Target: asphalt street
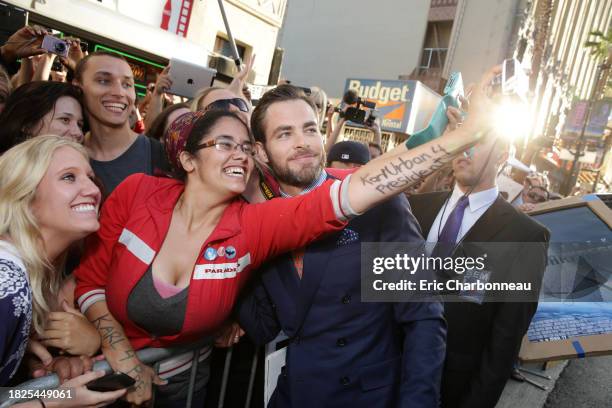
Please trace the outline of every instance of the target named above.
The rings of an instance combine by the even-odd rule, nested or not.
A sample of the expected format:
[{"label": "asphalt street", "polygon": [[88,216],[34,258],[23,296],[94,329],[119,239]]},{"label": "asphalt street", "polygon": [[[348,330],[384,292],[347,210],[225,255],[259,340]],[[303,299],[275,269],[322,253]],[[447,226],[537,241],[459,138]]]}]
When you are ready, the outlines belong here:
[{"label": "asphalt street", "polygon": [[590,358],[570,360],[567,367],[563,371],[556,382],[555,387],[549,395],[543,408],[608,408],[612,407],[612,356],[600,356]]}]

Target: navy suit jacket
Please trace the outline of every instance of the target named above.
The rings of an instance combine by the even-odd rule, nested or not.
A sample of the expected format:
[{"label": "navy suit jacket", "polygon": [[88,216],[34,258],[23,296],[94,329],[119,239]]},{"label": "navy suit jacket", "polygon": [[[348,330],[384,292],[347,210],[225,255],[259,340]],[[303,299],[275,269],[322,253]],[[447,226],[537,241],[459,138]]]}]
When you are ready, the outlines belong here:
[{"label": "navy suit jacket", "polygon": [[268,406],[286,408],[309,407],[397,407],[430,408],[438,406],[441,377],[445,352],[446,327],[441,303],[368,303],[360,301],[361,278],[360,271],[360,242],[414,242],[423,240],[418,224],[412,214],[407,199],[401,195],[352,220],[345,229],[307,247],[304,258],[303,277],[299,279],[290,254],[280,257],[263,267],[253,286],[247,290],[238,307],[238,316],[241,326],[255,343],[264,344],[274,339],[281,330],[290,337],[285,365]]}]

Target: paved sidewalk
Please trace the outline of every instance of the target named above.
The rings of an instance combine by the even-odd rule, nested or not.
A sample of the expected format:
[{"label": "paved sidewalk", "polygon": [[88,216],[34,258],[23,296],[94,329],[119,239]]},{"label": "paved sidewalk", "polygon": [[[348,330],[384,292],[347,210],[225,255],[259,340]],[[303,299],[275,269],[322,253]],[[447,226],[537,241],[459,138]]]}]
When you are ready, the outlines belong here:
[{"label": "paved sidewalk", "polygon": [[[525,376],[549,388],[545,391],[540,389],[525,382],[522,383],[511,379],[509,380],[499,401],[495,408],[542,408],[546,402],[549,395],[555,387],[557,380],[569,362],[562,361],[550,364],[552,367],[541,373],[551,376],[553,380],[547,380],[539,377],[524,373]],[[538,365],[531,364],[524,367],[538,371],[542,364]]]}]

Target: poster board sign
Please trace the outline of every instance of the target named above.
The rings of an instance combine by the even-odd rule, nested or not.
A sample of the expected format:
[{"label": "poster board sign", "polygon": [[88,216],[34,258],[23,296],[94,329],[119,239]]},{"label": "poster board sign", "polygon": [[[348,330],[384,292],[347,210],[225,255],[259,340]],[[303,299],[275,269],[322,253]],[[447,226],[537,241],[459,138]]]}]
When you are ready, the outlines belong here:
[{"label": "poster board sign", "polygon": [[278,379],[282,372],[282,368],[285,366],[288,336],[281,331],[274,340],[265,345],[264,372],[264,405],[266,408],[276,388]]},{"label": "poster board sign", "polygon": [[[523,340],[519,356],[521,361],[532,362],[556,360],[608,354],[612,354],[612,265],[610,253],[612,246],[612,210],[594,195],[581,197],[573,197],[544,203],[536,206],[529,214],[535,219],[548,227],[551,232],[551,240],[548,256],[548,265],[544,275],[538,309]],[[572,251],[559,254],[559,248]]]}]

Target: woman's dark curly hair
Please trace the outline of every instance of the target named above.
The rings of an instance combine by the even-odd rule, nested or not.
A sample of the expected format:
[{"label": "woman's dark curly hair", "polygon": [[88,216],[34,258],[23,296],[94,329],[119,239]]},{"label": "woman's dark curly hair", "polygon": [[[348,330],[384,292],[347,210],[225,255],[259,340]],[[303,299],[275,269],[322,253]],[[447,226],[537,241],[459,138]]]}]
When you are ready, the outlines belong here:
[{"label": "woman's dark curly hair", "polygon": [[4,109],[0,115],[0,155],[17,144],[31,137],[31,133],[45,115],[55,109],[55,104],[59,98],[66,96],[76,99],[83,108],[83,98],[81,89],[69,83],[46,81],[35,81],[23,85],[15,89],[8,98]]}]

